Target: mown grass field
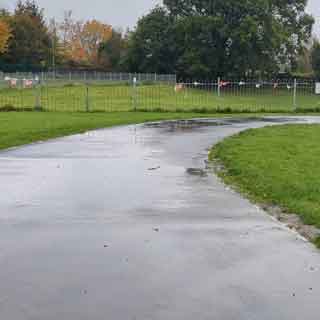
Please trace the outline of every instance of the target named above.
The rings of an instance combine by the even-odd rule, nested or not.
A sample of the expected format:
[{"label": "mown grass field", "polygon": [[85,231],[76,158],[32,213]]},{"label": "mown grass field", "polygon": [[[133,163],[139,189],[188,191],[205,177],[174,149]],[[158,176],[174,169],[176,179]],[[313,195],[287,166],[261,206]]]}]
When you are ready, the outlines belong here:
[{"label": "mown grass field", "polygon": [[[235,185],[258,202],[280,206],[285,212],[298,214],[305,224],[315,225],[320,228],[320,125],[285,125],[247,131],[238,135],[228,138],[214,147],[211,153],[211,158],[220,160],[226,169],[222,174],[226,182]],[[315,241],[320,247],[320,238]]]},{"label": "mown grass field", "polygon": [[[135,109],[142,111],[201,112],[290,112],[294,110],[293,103],[293,91],[284,88],[275,90],[271,89],[258,89],[252,88],[242,89],[236,88],[222,89],[220,98],[214,86],[204,86],[200,88],[187,87],[180,92],[175,92],[173,85],[139,85],[135,91],[132,86],[115,84],[110,85],[102,84],[92,84],[87,87],[83,84],[70,84],[66,85],[44,86],[40,89],[14,89],[4,88],[0,89],[0,107],[33,108],[36,104],[36,96],[39,95],[42,109],[53,111],[67,111],[71,112],[86,111],[88,105],[89,111],[131,111]],[[312,89],[297,91],[297,104],[300,110],[314,111],[320,111],[320,97],[312,93]]]}]

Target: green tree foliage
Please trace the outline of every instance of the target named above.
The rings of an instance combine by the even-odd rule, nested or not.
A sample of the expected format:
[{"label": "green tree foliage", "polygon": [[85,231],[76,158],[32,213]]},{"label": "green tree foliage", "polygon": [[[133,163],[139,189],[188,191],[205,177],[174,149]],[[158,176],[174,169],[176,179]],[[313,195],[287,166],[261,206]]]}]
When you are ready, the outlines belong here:
[{"label": "green tree foliage", "polygon": [[175,26],[174,21],[165,8],[157,7],[147,15],[139,20],[136,30],[129,34],[129,39],[127,56],[126,61],[129,70],[135,72],[144,72],[171,73],[175,71],[175,66],[178,52],[180,51],[175,42]]},{"label": "green tree foliage", "polygon": [[275,72],[281,64],[293,64],[304,44],[310,37],[314,21],[312,17],[305,13],[306,0],[176,0],[164,0],[164,7],[158,7],[139,21],[137,28],[130,38],[128,64],[130,69],[146,72],[156,71],[169,72],[175,70],[185,77],[215,77],[219,75],[254,75]]},{"label": "green tree foliage", "polygon": [[2,64],[8,65],[15,69],[27,70],[40,69],[48,66],[50,58],[51,41],[45,21],[43,12],[34,1],[27,0],[26,2],[19,1],[15,9],[14,13],[9,20],[12,36],[9,42],[7,51],[2,60]]},{"label": "green tree foliage", "polygon": [[311,54],[311,58],[313,70],[316,77],[320,80],[320,42],[316,40],[315,39],[312,49]]},{"label": "green tree foliage", "polygon": [[127,37],[123,37],[121,32],[114,30],[111,26],[96,20],[80,21],[74,20],[72,16],[72,11],[66,11],[64,20],[60,23],[52,19],[46,20],[43,11],[34,0],[19,0],[13,12],[9,12],[0,8],[0,32],[0,51],[3,51],[0,56],[0,69],[3,71],[39,71],[45,69],[68,68],[87,68],[102,69],[112,71],[121,69],[122,61],[126,51],[127,45]]},{"label": "green tree foliage", "polygon": [[126,49],[125,44],[125,40],[122,36],[122,32],[113,29],[111,36],[108,40],[102,43],[99,48],[98,57],[99,65],[103,68],[107,70],[111,70],[115,71],[120,69],[123,56],[125,49]]}]

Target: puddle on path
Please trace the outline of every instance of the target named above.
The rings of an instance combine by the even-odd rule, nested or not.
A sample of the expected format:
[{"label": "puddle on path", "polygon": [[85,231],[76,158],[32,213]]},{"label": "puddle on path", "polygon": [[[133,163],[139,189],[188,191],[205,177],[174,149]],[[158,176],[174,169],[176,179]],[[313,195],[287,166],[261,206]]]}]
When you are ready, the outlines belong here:
[{"label": "puddle on path", "polygon": [[279,117],[275,118],[271,117],[263,117],[259,118],[253,117],[246,118],[232,118],[210,119],[202,119],[180,120],[174,120],[154,122],[144,124],[144,127],[157,128],[165,129],[169,132],[186,131],[197,129],[204,127],[217,126],[224,126],[236,124],[245,124],[255,122],[280,123],[287,123],[296,122],[297,120],[293,118],[283,117]]}]

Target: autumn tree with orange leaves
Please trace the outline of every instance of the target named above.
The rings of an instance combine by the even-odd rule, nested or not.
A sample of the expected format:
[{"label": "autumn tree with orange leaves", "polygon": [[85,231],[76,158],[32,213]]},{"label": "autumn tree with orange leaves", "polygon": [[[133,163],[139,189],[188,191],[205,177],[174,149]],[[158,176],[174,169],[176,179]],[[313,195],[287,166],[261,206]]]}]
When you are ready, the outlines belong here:
[{"label": "autumn tree with orange leaves", "polygon": [[9,26],[6,21],[5,22],[2,18],[0,21],[0,54],[1,54],[7,51],[8,46],[8,42],[12,34]]},{"label": "autumn tree with orange leaves", "polygon": [[96,20],[80,21],[73,18],[72,11],[67,11],[62,22],[59,22],[54,19],[47,19],[44,14],[44,10],[37,4],[36,0],[18,0],[14,10],[10,11],[0,8],[0,70],[9,72],[45,70],[61,68],[83,69],[83,68],[112,71],[120,68],[120,60],[124,56],[127,40],[122,34],[121,30],[115,30],[110,25]]},{"label": "autumn tree with orange leaves", "polygon": [[60,26],[61,39],[65,48],[65,53],[68,59],[78,64],[84,64],[92,66],[97,66],[99,63],[98,55],[100,46],[111,38],[112,34],[112,28],[110,25],[102,23],[96,20],[91,20],[86,22],[80,21],[75,21],[72,17],[72,12],[66,12],[64,20]]}]

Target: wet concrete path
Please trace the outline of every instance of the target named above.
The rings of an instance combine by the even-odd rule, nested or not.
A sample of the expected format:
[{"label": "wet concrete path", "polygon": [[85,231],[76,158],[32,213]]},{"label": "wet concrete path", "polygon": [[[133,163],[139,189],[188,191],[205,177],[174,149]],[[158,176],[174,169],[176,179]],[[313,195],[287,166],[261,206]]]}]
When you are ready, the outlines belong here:
[{"label": "wet concrete path", "polygon": [[[265,120],[174,122],[124,127],[96,131],[14,149],[0,153],[0,320],[108,319],[131,320],[196,319],[221,320],[320,319],[320,253],[313,246],[226,187],[213,175],[205,172],[208,149],[212,144],[229,135],[249,128],[294,121],[295,119],[274,118]],[[304,118],[301,122],[320,122],[320,118]]]}]

